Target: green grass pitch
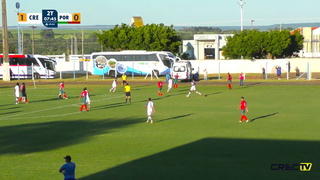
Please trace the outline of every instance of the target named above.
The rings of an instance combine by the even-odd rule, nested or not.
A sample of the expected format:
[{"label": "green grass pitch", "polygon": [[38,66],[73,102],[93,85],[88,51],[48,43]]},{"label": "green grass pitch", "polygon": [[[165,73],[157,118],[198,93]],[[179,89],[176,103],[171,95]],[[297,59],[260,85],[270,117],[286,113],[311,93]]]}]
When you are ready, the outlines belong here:
[{"label": "green grass pitch", "polygon": [[[235,86],[231,91],[225,86],[196,86],[203,96],[193,93],[186,99],[189,88],[188,84],[180,85],[178,89],[173,89],[167,94],[165,85],[163,91],[164,97],[158,96],[156,83],[152,86],[135,85],[132,81],[132,104],[124,104],[124,98],[123,89],[118,86],[116,93],[109,93],[111,83],[107,82],[103,85],[85,85],[85,83],[71,85],[66,82],[66,92],[69,99],[57,99],[59,83],[52,85],[40,85],[35,89],[31,86],[27,86],[29,104],[14,105],[13,87],[1,87],[0,95],[0,179],[6,180],[15,179],[27,180],[46,179],[64,179],[58,170],[64,162],[63,157],[71,154],[72,160],[77,164],[76,175],[77,180],[106,179],[139,179],[168,180],[185,179],[196,180],[243,179],[247,180],[268,179],[320,179],[319,159],[320,139],[319,131],[320,127],[319,103],[320,99],[318,86],[291,85],[287,86]],[[312,168],[310,172],[305,172],[290,170],[271,170],[271,164],[297,164],[307,162],[312,163]],[[80,104],[78,98],[84,86],[94,89],[91,93],[92,106],[88,112],[79,112]],[[238,109],[241,95],[245,97],[250,111],[246,114],[251,123],[239,123],[240,113]],[[146,124],[147,117],[146,112],[143,108],[150,96],[153,100],[157,111],[153,116],[154,124]]]}]

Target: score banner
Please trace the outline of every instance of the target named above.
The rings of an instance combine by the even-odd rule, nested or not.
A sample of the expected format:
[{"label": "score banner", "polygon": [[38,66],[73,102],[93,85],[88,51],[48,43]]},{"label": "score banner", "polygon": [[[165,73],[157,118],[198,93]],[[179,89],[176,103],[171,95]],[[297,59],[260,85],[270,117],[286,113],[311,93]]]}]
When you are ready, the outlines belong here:
[{"label": "score banner", "polygon": [[42,24],[46,27],[51,28],[57,28],[59,24],[80,24],[81,22],[81,13],[72,13],[74,14],[68,13],[59,13],[55,10],[51,10],[45,9],[47,10],[42,10],[42,13],[19,13],[19,24]]}]

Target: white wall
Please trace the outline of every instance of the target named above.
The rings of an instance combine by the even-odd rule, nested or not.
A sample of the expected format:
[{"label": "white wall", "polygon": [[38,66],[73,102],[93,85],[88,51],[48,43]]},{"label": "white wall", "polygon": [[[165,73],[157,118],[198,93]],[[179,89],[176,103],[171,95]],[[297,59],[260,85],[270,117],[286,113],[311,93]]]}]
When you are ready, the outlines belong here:
[{"label": "white wall", "polygon": [[90,61],[85,62],[81,61],[74,61],[70,62],[57,62],[56,69],[57,72],[63,71],[61,72],[73,72],[74,70],[78,72],[79,73],[85,73],[87,69],[87,65],[88,67],[88,72],[92,73],[93,71],[93,63]]},{"label": "white wall", "polygon": [[311,72],[320,72],[320,59],[302,59],[298,58],[296,59],[290,59],[268,60],[257,60],[253,61],[249,60],[192,60],[190,61],[193,67],[195,72],[199,71],[200,74],[203,74],[204,69],[207,69],[208,73],[215,74],[219,73],[219,62],[220,64],[220,73],[242,73],[240,72],[249,73],[262,73],[263,66],[266,70],[266,73],[276,73],[275,66],[281,66],[283,72],[287,72],[287,64],[290,60],[290,72],[295,72],[295,68],[298,67],[302,73],[307,70],[307,63],[310,62],[310,66]]}]

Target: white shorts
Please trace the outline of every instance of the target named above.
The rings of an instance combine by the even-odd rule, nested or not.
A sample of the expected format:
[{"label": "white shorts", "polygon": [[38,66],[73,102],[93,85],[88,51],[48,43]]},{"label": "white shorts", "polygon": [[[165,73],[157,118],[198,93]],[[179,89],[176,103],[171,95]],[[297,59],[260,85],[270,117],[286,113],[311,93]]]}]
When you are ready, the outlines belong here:
[{"label": "white shorts", "polygon": [[151,109],[151,111],[147,111],[147,115],[150,116],[154,113],[153,112]]},{"label": "white shorts", "polygon": [[112,88],[116,88],[118,86],[112,86]]},{"label": "white shorts", "polygon": [[19,97],[19,93],[15,93],[15,96],[18,97]]},{"label": "white shorts", "polygon": [[89,96],[88,98],[87,96],[86,101],[89,105],[91,101]]},{"label": "white shorts", "polygon": [[196,91],[196,87],[194,86],[193,85],[190,89],[190,91]]}]

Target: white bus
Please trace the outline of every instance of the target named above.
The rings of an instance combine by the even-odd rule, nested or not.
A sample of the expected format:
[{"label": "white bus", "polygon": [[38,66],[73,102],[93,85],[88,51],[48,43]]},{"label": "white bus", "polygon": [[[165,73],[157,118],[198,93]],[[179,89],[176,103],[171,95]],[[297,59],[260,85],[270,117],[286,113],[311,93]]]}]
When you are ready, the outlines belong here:
[{"label": "white bus", "polygon": [[93,62],[93,75],[101,75],[105,74],[109,75],[113,77],[121,74],[132,75],[132,73],[135,75],[145,75],[148,73],[153,73],[158,76],[161,75],[171,74],[171,70],[173,63],[177,60],[170,58],[167,52],[159,51],[123,51],[119,52],[99,52],[93,53],[91,58]]},{"label": "white bus", "polygon": [[[44,78],[54,78],[55,76],[55,61],[45,56],[39,55],[29,55],[13,54],[9,54],[9,61],[10,77],[13,78],[21,78],[23,79],[32,78],[32,72],[33,74],[35,79]],[[3,76],[3,54],[1,54],[0,57],[0,78],[4,77]],[[33,65],[33,71],[32,68],[32,63]]]}]

